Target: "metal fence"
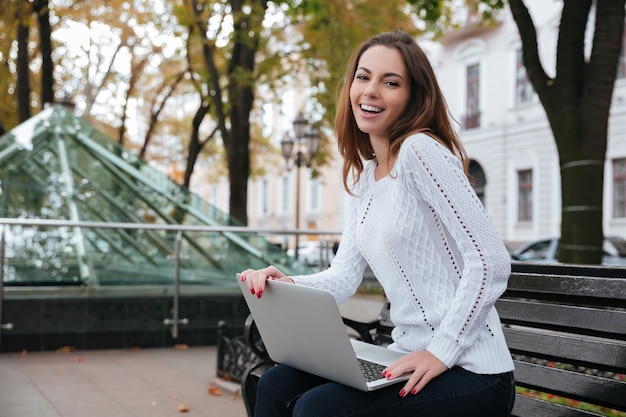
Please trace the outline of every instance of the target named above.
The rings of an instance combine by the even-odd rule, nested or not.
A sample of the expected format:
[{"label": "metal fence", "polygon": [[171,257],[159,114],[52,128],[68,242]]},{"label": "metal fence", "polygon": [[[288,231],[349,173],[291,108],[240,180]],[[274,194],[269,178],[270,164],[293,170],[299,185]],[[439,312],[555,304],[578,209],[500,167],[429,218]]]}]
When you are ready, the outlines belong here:
[{"label": "metal fence", "polygon": [[[232,226],[219,226],[125,223],[10,218],[0,218],[0,332],[12,330],[12,323],[2,323],[2,301],[10,288],[12,294],[28,294],[77,291],[88,295],[117,288],[123,291],[133,291],[147,294],[151,291],[166,291],[173,296],[172,317],[164,320],[164,324],[171,326],[173,338],[177,337],[179,323],[184,325],[185,319],[178,316],[181,287],[208,288],[235,286],[234,273],[249,267],[256,268],[273,263],[291,274],[310,272],[327,267],[333,255],[333,244],[339,237],[340,232],[332,230],[277,230]],[[296,235],[317,237],[315,244],[319,258],[298,259],[293,248],[286,252],[271,241],[285,241],[284,236]]]}]

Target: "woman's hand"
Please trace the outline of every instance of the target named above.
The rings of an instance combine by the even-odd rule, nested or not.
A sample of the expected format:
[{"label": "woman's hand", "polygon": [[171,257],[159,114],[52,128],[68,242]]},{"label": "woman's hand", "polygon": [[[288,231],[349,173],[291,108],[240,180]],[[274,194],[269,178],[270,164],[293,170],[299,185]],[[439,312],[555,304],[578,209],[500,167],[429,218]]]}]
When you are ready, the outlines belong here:
[{"label": "woman's hand", "polygon": [[416,394],[430,381],[447,370],[447,366],[431,353],[427,351],[418,351],[407,354],[396,361],[383,371],[383,376],[389,379],[396,377],[408,372],[413,373],[400,392],[400,396],[404,397],[408,394]]},{"label": "woman's hand", "polygon": [[294,283],[293,280],[288,277],[280,270],[273,266],[271,266],[257,270],[248,269],[242,272],[240,277],[241,281],[245,281],[252,294],[256,294],[257,298],[261,298],[266,284],[267,280],[276,280],[290,283]]}]

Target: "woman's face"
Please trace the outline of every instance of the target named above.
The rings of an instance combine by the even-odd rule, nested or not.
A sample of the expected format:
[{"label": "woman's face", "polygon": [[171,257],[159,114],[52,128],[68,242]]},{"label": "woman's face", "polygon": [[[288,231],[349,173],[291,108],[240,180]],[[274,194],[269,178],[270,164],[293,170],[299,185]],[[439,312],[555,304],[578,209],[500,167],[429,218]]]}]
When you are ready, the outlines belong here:
[{"label": "woman's face", "polygon": [[407,108],[410,92],[410,82],[407,70],[402,57],[396,49],[383,46],[373,46],[364,52],[358,62],[356,73],[350,88],[350,98],[353,112],[358,128],[365,133],[369,134],[371,139],[379,138],[388,140],[389,130],[393,123],[398,120]]}]

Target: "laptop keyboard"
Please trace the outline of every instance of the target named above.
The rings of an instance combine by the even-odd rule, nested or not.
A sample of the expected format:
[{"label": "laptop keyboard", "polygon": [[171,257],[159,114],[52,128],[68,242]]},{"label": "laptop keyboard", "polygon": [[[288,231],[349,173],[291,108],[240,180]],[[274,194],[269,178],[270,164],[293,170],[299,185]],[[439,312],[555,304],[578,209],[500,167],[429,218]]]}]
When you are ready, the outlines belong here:
[{"label": "laptop keyboard", "polygon": [[376,381],[374,380],[385,379],[382,375],[382,371],[387,367],[383,365],[358,358],[358,361],[360,365],[363,374],[367,382]]}]

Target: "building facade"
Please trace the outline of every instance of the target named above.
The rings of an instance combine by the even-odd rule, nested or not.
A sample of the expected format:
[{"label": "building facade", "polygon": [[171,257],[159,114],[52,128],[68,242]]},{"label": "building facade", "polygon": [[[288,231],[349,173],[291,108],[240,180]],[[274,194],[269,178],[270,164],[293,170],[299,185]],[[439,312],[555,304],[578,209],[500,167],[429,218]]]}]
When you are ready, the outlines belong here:
[{"label": "building facade", "polygon": [[[459,134],[471,160],[470,169],[476,183],[475,187],[502,238],[513,247],[530,240],[559,234],[561,211],[559,159],[554,139],[544,111],[526,76],[521,56],[521,44],[517,28],[509,10],[504,8],[494,25],[482,25],[470,16],[464,26],[449,33],[438,43],[424,43],[453,115],[459,124]],[[604,235],[626,236],[626,66],[622,55],[611,110],[604,182]],[[266,176],[249,180],[249,226],[285,230],[295,228],[296,189],[297,173],[284,170],[284,162],[280,157]],[[334,162],[323,169],[320,178],[310,179],[309,168],[302,167],[300,174],[300,228],[315,230],[341,230],[345,197],[341,184],[341,163],[339,155],[335,155]],[[554,71],[556,46],[562,3],[542,0],[528,0],[527,4],[535,23],[542,62],[547,72]],[[207,200],[222,209],[227,208],[227,184],[207,185],[213,191],[201,192]],[[311,235],[304,238],[315,240],[320,236]],[[277,243],[288,245],[286,240]]]}]

